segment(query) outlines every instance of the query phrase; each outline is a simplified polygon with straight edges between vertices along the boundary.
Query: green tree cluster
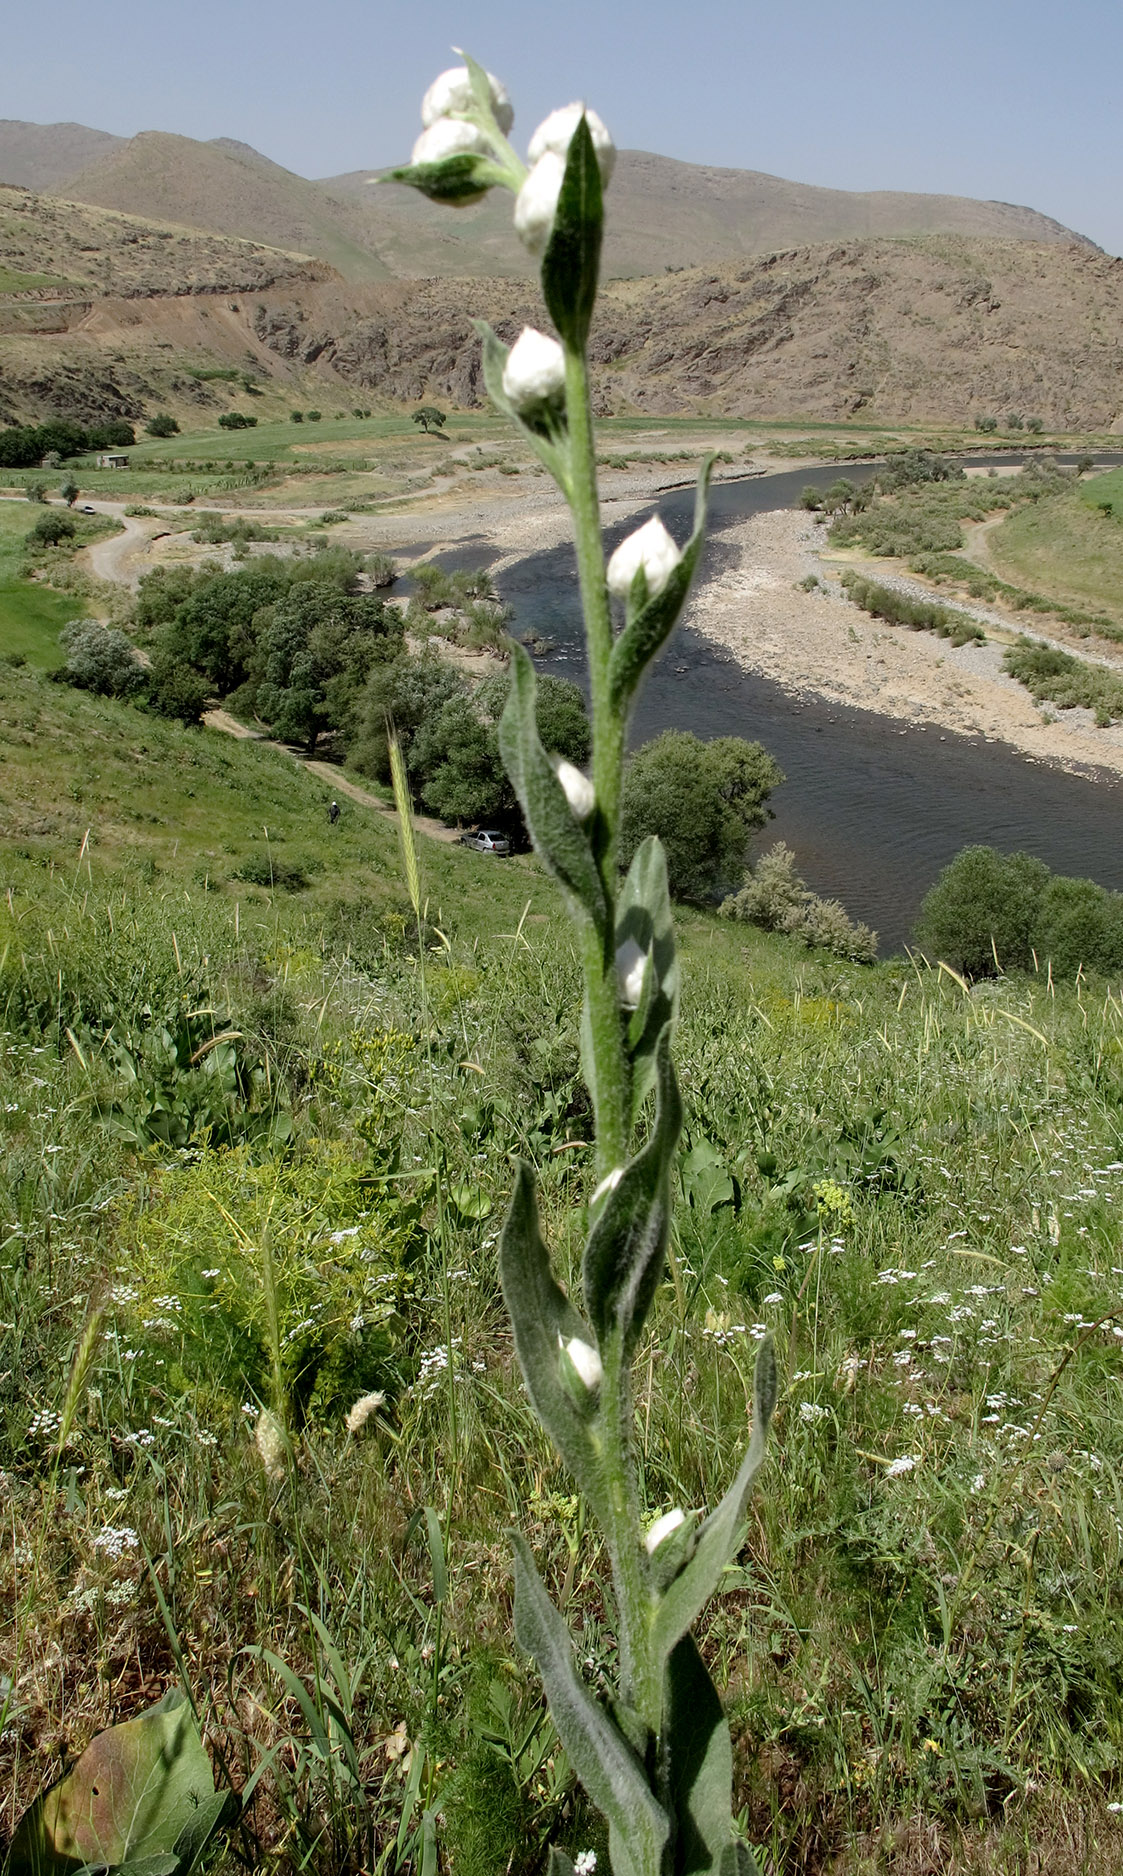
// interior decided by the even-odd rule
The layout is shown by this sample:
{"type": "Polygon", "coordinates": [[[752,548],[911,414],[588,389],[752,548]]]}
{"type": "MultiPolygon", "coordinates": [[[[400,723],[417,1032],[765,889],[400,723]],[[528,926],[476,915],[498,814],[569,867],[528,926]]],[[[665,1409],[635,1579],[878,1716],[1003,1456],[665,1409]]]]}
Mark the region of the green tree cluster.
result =
{"type": "Polygon", "coordinates": [[[87,425],[65,419],[52,419],[39,426],[13,426],[0,430],[0,467],[36,467],[49,455],[64,460],[98,449],[122,448],[132,446],[136,440],[133,426],[124,420],[111,420],[101,424],[87,425]]]}
{"type": "Polygon", "coordinates": [[[664,847],[672,896],[696,904],[709,904],[742,881],[749,839],[769,818],[768,797],[785,777],[762,745],[727,735],[704,742],[691,732],[669,730],[636,750],[625,768],[621,812],[620,859],[627,866],[645,839],[657,834],[664,847]]]}
{"type": "Polygon", "coordinates": [[[965,849],[943,870],[923,902],[916,926],[916,942],[931,956],[942,960],[972,979],[991,977],[1001,972],[1051,969],[1056,977],[1073,977],[1079,969],[1112,972],[1123,966],[1123,893],[1109,892],[1091,880],[1053,874],[1045,863],[1025,853],[1006,854],[979,844],[965,849]]]}

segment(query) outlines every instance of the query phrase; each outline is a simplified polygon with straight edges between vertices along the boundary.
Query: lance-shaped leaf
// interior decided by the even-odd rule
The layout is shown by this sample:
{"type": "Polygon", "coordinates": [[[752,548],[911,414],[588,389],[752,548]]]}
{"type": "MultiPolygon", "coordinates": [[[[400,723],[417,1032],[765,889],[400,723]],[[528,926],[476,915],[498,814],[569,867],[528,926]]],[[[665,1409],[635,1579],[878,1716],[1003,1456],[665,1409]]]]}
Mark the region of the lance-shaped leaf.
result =
{"type": "Polygon", "coordinates": [[[607,923],[607,910],[603,886],[586,831],[575,817],[539,736],[536,715],[536,677],[531,659],[521,646],[513,645],[510,692],[499,725],[499,745],[504,764],[520,804],[537,853],[560,884],[573,911],[591,921],[602,937],[607,923]]]}
{"type": "Polygon", "coordinates": [[[627,1164],[617,1185],[608,1194],[589,1234],[583,1266],[583,1283],[586,1305],[600,1339],[619,1332],[626,1359],[636,1344],[662,1272],[670,1218],[670,1168],[681,1124],[682,1106],[670,1053],[670,1027],[663,1030],[656,1052],[657,1101],[654,1126],[645,1147],[627,1164]]]}
{"type": "Polygon", "coordinates": [[[717,1693],[692,1636],[684,1635],[671,1652],[665,1670],[663,1731],[660,1742],[664,1790],[674,1825],[672,1860],[673,1876],[720,1876],[722,1858],[731,1841],[732,1753],[729,1730],[717,1693]]]}
{"type": "Polygon", "coordinates": [[[5,1866],[5,1876],[58,1876],[86,1865],[116,1867],[150,1862],[168,1872],[190,1869],[224,1815],[229,1794],[216,1794],[210,1764],[185,1695],[174,1689],[146,1713],[97,1735],[68,1775],[33,1805],[18,1825],[5,1866]]]}
{"type": "Polygon", "coordinates": [[[544,300],[560,336],[575,350],[584,350],[596,298],[604,217],[601,177],[593,140],[583,115],[569,143],[565,172],[557,204],[552,232],[543,258],[541,280],[544,300]]]}
{"type": "Polygon", "coordinates": [[[378,179],[379,183],[398,183],[413,187],[433,201],[450,206],[466,206],[486,195],[491,187],[508,183],[509,178],[506,170],[481,152],[467,151],[449,156],[438,162],[400,166],[378,179]]]}
{"type": "Polygon", "coordinates": [[[515,1634],[521,1646],[534,1658],[541,1676],[554,1723],[569,1760],[593,1802],[609,1822],[612,1876],[651,1876],[660,1870],[663,1851],[669,1832],[669,1819],[650,1789],[643,1763],[581,1680],[574,1666],[568,1629],[540,1581],[528,1545],[516,1534],[513,1538],[515,1554],[515,1634]]]}
{"type": "Polygon", "coordinates": [[[664,849],[658,838],[652,835],[638,847],[619,895],[615,944],[617,951],[631,939],[651,958],[640,1003],[628,1023],[627,1042],[633,1070],[633,1119],[655,1080],[655,1048],[663,1029],[677,1021],[680,983],[664,849]]]}
{"type": "Polygon", "coordinates": [[[521,433],[565,492],[569,488],[569,476],[566,446],[568,439],[564,408],[544,410],[540,419],[532,423],[512,405],[503,387],[503,375],[510,348],[504,345],[486,321],[478,320],[472,323],[482,342],[482,362],[485,385],[492,403],[521,433]]]}
{"type": "Polygon", "coordinates": [[[548,1871],[548,1876],[575,1876],[575,1865],[566,1853],[555,1846],[551,1846],[549,1854],[548,1871]]]}
{"type": "Polygon", "coordinates": [[[604,1517],[605,1499],[601,1464],[588,1422],[596,1402],[590,1393],[587,1412],[562,1369],[562,1346],[574,1338],[591,1343],[591,1331],[554,1279],[540,1228],[533,1172],[520,1161],[508,1216],[500,1238],[499,1259],[503,1296],[512,1322],[516,1351],[526,1387],[538,1417],[600,1517],[604,1517]]]}
{"type": "Polygon", "coordinates": [[[693,1555],[666,1590],[652,1618],[652,1645],[656,1658],[665,1660],[677,1642],[689,1629],[717,1589],[725,1567],[739,1547],[750,1489],[765,1455],[768,1428],[776,1400],[777,1388],[775,1355],[770,1337],[761,1345],[754,1371],[754,1420],[750,1444],[739,1471],[724,1498],[698,1532],[693,1555]]]}
{"type": "Polygon", "coordinates": [[[614,644],[609,667],[610,699],[615,710],[627,709],[643,672],[669,636],[685,602],[703,546],[707,495],[714,459],[709,455],[700,468],[696,496],[693,533],[681,557],[661,591],[634,609],[630,600],[625,626],[614,644]]]}

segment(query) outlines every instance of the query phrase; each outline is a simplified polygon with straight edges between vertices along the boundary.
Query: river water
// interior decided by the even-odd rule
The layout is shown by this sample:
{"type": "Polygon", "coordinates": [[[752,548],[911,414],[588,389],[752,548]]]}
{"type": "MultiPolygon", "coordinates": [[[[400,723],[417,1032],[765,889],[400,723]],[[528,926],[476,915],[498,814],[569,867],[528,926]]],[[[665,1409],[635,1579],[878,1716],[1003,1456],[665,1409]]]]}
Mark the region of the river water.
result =
{"type": "MultiPolygon", "coordinates": [[[[772,799],[774,818],[755,844],[756,851],[780,838],[796,851],[799,870],[811,886],[878,930],[883,953],[907,940],[921,900],[939,871],[962,847],[976,842],[1034,854],[1056,870],[1123,890],[1123,785],[1111,775],[1089,780],[1035,762],[1007,745],[925,727],[906,727],[875,714],[798,696],[739,667],[729,653],[682,625],[648,676],[633,715],[631,743],[642,742],[671,726],[707,737],[730,734],[762,742],[788,778],[772,799]]],[[[531,629],[554,644],[539,668],[584,682],[583,632],[573,549],[569,545],[530,556],[502,572],[497,585],[514,610],[516,635],[531,629]]],[[[720,484],[711,491],[707,552],[711,571],[721,562],[723,530],[753,513],[794,505],[807,484],[825,486],[842,475],[860,481],[876,466],[841,465],[720,484]]],[[[690,532],[694,490],[669,491],[657,503],[658,512],[680,543],[690,532]]],[[[488,555],[471,543],[441,564],[485,565],[488,555]]],[[[608,548],[639,523],[636,516],[607,529],[608,548]]],[[[1009,464],[1009,455],[971,460],[1009,464]]]]}

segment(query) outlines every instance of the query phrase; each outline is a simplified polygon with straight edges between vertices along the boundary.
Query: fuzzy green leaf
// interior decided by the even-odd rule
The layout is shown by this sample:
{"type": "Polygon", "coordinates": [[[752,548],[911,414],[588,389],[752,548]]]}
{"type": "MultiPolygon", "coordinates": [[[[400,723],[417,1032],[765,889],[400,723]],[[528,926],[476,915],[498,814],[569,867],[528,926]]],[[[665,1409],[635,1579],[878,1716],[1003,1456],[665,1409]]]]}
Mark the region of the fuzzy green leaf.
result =
{"type": "Polygon", "coordinates": [[[604,890],[587,834],[574,815],[538,734],[536,714],[536,679],[533,663],[522,646],[512,646],[511,685],[499,727],[499,745],[504,764],[517,796],[537,853],[561,886],[572,910],[580,917],[591,920],[602,937],[608,920],[604,890]]]}
{"type": "Polygon", "coordinates": [[[649,1140],[625,1168],[621,1179],[605,1199],[589,1235],[583,1264],[583,1285],[587,1308],[600,1340],[619,1332],[627,1359],[635,1346],[662,1273],[670,1219],[670,1168],[681,1125],[682,1106],[670,1053],[670,1026],[663,1029],[656,1051],[656,1117],[649,1140]]]}
{"type": "Polygon", "coordinates": [[[700,1527],[692,1556],[664,1593],[652,1621],[652,1645],[657,1658],[666,1659],[680,1638],[687,1632],[719,1586],[722,1574],[740,1546],[745,1510],[752,1485],[765,1455],[768,1429],[777,1396],[776,1361],[771,1337],[762,1342],[754,1371],[754,1416],[751,1440],[740,1469],[721,1503],[700,1527]]]}
{"type": "Polygon", "coordinates": [[[548,1876],[575,1876],[575,1865],[566,1853],[555,1846],[551,1846],[549,1854],[548,1871],[548,1876]]]}
{"type": "Polygon", "coordinates": [[[508,1216],[501,1235],[499,1257],[502,1292],[512,1322],[516,1351],[526,1388],[539,1419],[600,1517],[605,1504],[602,1468],[588,1425],[596,1400],[591,1394],[587,1404],[568,1384],[561,1362],[562,1346],[574,1337],[592,1344],[591,1331],[554,1279],[540,1228],[533,1172],[524,1162],[519,1164],[508,1216]]]}
{"type": "Polygon", "coordinates": [[[760,1870],[757,1861],[749,1847],[741,1839],[734,1839],[726,1847],[723,1853],[720,1868],[720,1876],[760,1876],[760,1870]]]}
{"type": "Polygon", "coordinates": [[[593,1802],[609,1822],[612,1876],[650,1876],[659,1870],[670,1821],[650,1789],[641,1760],[580,1679],[574,1666],[568,1629],[539,1579],[532,1555],[523,1538],[513,1536],[515,1555],[515,1634],[521,1646],[535,1659],[545,1688],[551,1716],[569,1760],[593,1802]]]}
{"type": "Polygon", "coordinates": [[[565,173],[558,201],[552,233],[543,258],[541,277],[543,296],[555,326],[565,342],[576,350],[584,350],[596,299],[604,218],[601,176],[592,137],[583,115],[569,143],[565,173]]]}
{"type": "Polygon", "coordinates": [[[485,196],[491,187],[505,183],[508,179],[505,171],[484,154],[470,151],[457,153],[438,162],[404,166],[397,168],[378,179],[380,183],[400,183],[414,188],[432,200],[447,206],[467,206],[485,196]]]}
{"type": "Polygon", "coordinates": [[[619,895],[615,944],[617,950],[631,938],[651,959],[640,1004],[629,1021],[627,1040],[633,1074],[633,1120],[655,1080],[655,1046],[664,1029],[677,1021],[680,983],[664,849],[656,836],[650,836],[636,851],[619,895]]]}
{"type": "Polygon", "coordinates": [[[674,1819],[673,1876],[700,1876],[703,1871],[719,1876],[723,1855],[731,1840],[732,1752],[728,1726],[715,1688],[692,1637],[685,1634],[670,1653],[665,1674],[663,1733],[661,1743],[665,1784],[674,1819]]]}
{"type": "Polygon", "coordinates": [[[693,533],[664,588],[654,598],[646,598],[646,580],[640,585],[642,569],[638,570],[624,628],[614,644],[609,667],[610,697],[614,710],[627,710],[644,670],[667,639],[683,607],[695,573],[704,541],[706,500],[714,459],[711,455],[701,465],[697,487],[693,533]]]}

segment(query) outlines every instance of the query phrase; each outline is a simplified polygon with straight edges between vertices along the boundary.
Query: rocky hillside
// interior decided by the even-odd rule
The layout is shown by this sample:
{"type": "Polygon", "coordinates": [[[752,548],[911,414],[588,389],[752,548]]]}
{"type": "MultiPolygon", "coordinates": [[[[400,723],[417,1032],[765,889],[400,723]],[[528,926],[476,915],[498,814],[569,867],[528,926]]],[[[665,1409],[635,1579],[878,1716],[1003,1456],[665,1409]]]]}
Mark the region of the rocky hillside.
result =
{"type": "MultiPolygon", "coordinates": [[[[861,241],[791,250],[732,266],[609,283],[599,304],[592,342],[598,401],[603,411],[702,412],[747,417],[794,415],[830,420],[859,412],[881,419],[970,423],[975,415],[1020,410],[1060,430],[1123,427],[1123,263],[1089,247],[934,236],[922,239],[861,241]]],[[[481,401],[477,344],[469,322],[482,314],[512,338],[524,322],[543,323],[545,313],[529,283],[449,281],[267,295],[253,311],[254,335],[280,359],[327,371],[374,395],[409,400],[430,396],[462,404],[481,401]]]]}
{"type": "Polygon", "coordinates": [[[0,119],[0,183],[41,192],[60,185],[125,141],[109,133],[71,122],[41,125],[19,120],[0,119]]]}

